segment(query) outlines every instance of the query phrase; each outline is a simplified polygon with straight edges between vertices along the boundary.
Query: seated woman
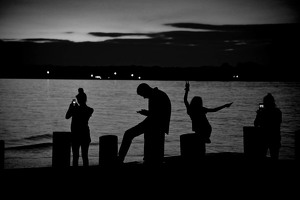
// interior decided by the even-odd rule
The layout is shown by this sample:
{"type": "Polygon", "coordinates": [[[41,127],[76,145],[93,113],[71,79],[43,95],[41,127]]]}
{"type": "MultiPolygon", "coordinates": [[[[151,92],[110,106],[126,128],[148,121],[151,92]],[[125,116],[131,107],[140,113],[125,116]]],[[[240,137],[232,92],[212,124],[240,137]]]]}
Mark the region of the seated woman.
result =
{"type": "Polygon", "coordinates": [[[201,97],[197,96],[193,97],[190,103],[188,101],[188,94],[190,86],[189,82],[187,81],[185,85],[185,88],[184,101],[187,111],[187,113],[190,117],[192,121],[192,129],[195,133],[200,135],[200,143],[203,147],[205,155],[205,144],[207,143],[211,143],[210,138],[212,130],[212,128],[206,116],[207,112],[216,112],[224,108],[229,107],[233,104],[231,103],[225,104],[221,106],[214,108],[207,108],[203,106],[203,102],[201,97]]]}

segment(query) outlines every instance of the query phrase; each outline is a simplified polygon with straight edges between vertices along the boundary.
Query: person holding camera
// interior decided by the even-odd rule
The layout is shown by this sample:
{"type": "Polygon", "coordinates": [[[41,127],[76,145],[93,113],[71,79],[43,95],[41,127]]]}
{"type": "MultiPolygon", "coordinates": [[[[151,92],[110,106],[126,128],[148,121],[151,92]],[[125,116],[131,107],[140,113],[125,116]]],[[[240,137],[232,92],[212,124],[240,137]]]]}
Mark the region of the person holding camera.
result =
{"type": "Polygon", "coordinates": [[[73,166],[78,166],[79,154],[79,150],[81,147],[81,151],[83,162],[83,166],[89,166],[88,153],[89,145],[91,141],[90,132],[88,122],[94,111],[94,109],[86,105],[87,100],[87,96],[82,88],[78,88],[78,93],[76,96],[77,102],[73,99],[66,114],[65,118],[68,119],[72,117],[71,126],[71,140],[72,144],[73,162],[73,166]]]}
{"type": "Polygon", "coordinates": [[[274,97],[273,97],[271,93],[268,93],[263,99],[263,103],[259,106],[256,117],[254,121],[254,126],[260,128],[261,128],[261,133],[263,134],[261,138],[262,139],[264,143],[263,148],[264,154],[266,157],[267,153],[268,149],[269,149],[271,158],[273,160],[278,160],[279,156],[279,152],[281,145],[281,131],[280,129],[282,121],[282,113],[280,109],[276,106],[274,97]]]}

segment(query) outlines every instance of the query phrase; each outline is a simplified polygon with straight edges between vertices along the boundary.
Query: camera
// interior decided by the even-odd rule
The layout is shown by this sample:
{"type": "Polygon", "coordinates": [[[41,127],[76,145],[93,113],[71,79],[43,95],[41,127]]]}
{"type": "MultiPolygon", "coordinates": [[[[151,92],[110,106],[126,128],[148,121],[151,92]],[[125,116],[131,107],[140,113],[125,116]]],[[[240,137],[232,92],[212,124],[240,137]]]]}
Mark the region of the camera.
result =
{"type": "Polygon", "coordinates": [[[259,105],[259,109],[263,109],[264,107],[263,103],[260,103],[259,105]]]}

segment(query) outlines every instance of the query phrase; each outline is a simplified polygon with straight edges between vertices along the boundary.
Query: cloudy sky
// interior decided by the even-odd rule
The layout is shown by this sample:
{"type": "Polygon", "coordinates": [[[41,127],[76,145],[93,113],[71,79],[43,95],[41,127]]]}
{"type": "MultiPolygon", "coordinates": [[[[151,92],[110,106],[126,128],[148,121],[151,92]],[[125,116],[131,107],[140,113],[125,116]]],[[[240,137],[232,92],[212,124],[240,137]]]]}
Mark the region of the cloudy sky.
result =
{"type": "MultiPolygon", "coordinates": [[[[147,55],[155,53],[157,49],[149,51],[155,45],[161,47],[159,52],[164,52],[167,48],[177,55],[184,51],[191,54],[185,58],[193,61],[188,65],[200,65],[195,60],[199,59],[199,54],[206,58],[202,64],[216,63],[211,62],[217,58],[222,62],[225,57],[233,59],[248,54],[244,60],[256,58],[256,61],[263,61],[270,58],[259,58],[251,52],[263,51],[267,48],[266,44],[270,44],[274,39],[273,35],[282,35],[286,36],[288,31],[293,31],[294,27],[289,24],[299,23],[299,17],[297,1],[291,0],[0,0],[0,39],[5,42],[18,41],[39,43],[60,42],[98,42],[102,42],[106,49],[109,43],[115,46],[119,44],[121,48],[115,49],[117,53],[127,47],[134,45],[131,49],[134,53],[147,50],[147,55]],[[174,47],[180,52],[175,53],[174,47]]],[[[132,57],[123,55],[118,64],[174,65],[175,61],[169,64],[158,57],[151,61],[144,55],[144,61],[133,62],[132,57]]],[[[54,56],[50,58],[43,56],[44,60],[56,62],[58,58],[54,56]]],[[[105,54],[104,47],[98,46],[97,51],[105,54]]],[[[108,57],[105,64],[115,64],[108,57]]],[[[85,60],[96,60],[91,58],[91,51],[85,60]]],[[[96,49],[86,46],[88,52],[96,49]]],[[[102,64],[96,61],[88,64],[102,64]]],[[[75,55],[79,52],[68,52],[75,55]]],[[[166,59],[170,59],[171,56],[166,55],[166,59]]]]}

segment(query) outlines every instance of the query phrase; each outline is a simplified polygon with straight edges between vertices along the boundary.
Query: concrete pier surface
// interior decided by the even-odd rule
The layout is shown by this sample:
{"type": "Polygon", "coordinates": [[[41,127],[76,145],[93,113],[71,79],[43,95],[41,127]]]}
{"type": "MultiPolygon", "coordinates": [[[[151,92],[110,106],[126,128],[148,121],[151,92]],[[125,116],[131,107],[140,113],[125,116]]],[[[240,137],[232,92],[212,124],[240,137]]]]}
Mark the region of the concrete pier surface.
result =
{"type": "Polygon", "coordinates": [[[168,198],[178,197],[178,195],[182,195],[186,198],[192,197],[211,196],[230,197],[235,196],[239,197],[242,192],[243,196],[254,195],[264,195],[276,197],[278,192],[284,193],[286,198],[292,197],[297,192],[296,188],[300,179],[299,173],[300,165],[296,160],[283,160],[273,161],[269,159],[257,161],[245,159],[243,153],[224,152],[222,153],[210,153],[206,154],[205,158],[200,160],[186,160],[179,156],[165,157],[163,164],[154,166],[144,164],[141,162],[131,162],[113,165],[98,165],[86,167],[81,166],[77,167],[58,168],[54,167],[29,168],[9,169],[0,170],[0,180],[4,193],[11,190],[16,191],[23,191],[22,196],[28,194],[30,198],[34,195],[46,194],[65,195],[69,197],[76,197],[80,194],[92,195],[91,198],[95,197],[94,195],[102,196],[106,195],[119,198],[145,197],[154,198],[158,196],[168,198]]]}
{"type": "Polygon", "coordinates": [[[280,160],[274,161],[268,158],[264,160],[252,160],[245,157],[243,153],[227,152],[222,152],[220,153],[207,153],[204,158],[188,160],[180,156],[176,156],[164,157],[164,162],[159,165],[144,164],[143,162],[127,162],[121,164],[105,165],[96,165],[85,167],[81,166],[77,167],[69,166],[71,167],[57,168],[53,167],[27,168],[4,169],[0,170],[0,175],[5,178],[21,176],[26,177],[40,177],[40,175],[51,179],[63,174],[63,177],[73,176],[88,175],[91,177],[101,176],[102,178],[112,176],[121,176],[128,173],[134,177],[142,174],[147,176],[147,172],[161,174],[173,174],[175,176],[185,175],[193,172],[195,176],[200,175],[204,177],[209,176],[222,175],[224,173],[225,176],[230,174],[233,176],[241,174],[247,175],[253,173],[274,173],[280,175],[294,173],[296,174],[299,170],[300,164],[295,160],[280,160]]]}

